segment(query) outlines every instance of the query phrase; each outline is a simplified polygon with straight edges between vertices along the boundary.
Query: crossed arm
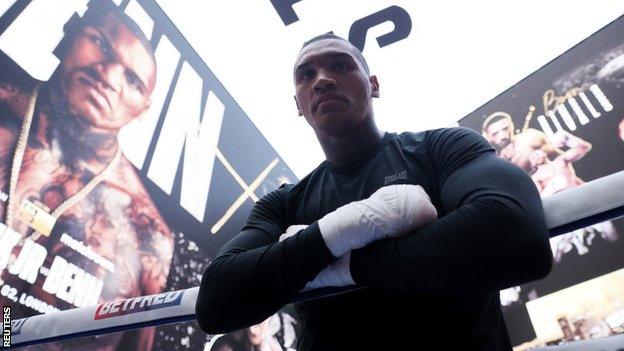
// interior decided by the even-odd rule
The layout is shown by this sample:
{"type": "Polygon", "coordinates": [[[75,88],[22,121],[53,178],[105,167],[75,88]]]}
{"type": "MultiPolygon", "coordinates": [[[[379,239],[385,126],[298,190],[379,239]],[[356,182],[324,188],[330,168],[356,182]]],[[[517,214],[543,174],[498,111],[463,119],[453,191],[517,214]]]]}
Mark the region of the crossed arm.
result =
{"type": "MultiPolygon", "coordinates": [[[[438,174],[442,208],[438,219],[422,228],[401,237],[379,240],[351,252],[351,273],[356,284],[390,289],[451,294],[476,293],[501,289],[545,276],[551,268],[551,256],[540,198],[530,178],[521,170],[496,156],[482,139],[474,134],[450,130],[441,140],[430,147],[430,153],[438,174]]],[[[255,207],[244,230],[225,246],[207,270],[202,280],[196,310],[199,324],[206,332],[218,334],[261,322],[298,294],[310,280],[335,260],[325,243],[316,222],[292,237],[279,241],[279,237],[291,223],[285,223],[284,208],[286,190],[280,189],[266,196],[255,207]]]]}

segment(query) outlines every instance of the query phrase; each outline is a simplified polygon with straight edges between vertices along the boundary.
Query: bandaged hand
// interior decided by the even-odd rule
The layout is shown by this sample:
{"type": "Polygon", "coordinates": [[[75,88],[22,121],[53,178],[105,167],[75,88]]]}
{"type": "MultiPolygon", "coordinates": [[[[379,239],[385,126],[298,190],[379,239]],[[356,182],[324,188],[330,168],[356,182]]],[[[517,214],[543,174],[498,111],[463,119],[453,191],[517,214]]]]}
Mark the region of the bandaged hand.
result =
{"type": "MultiPolygon", "coordinates": [[[[355,284],[350,271],[350,262],[351,250],[363,247],[372,242],[387,237],[397,237],[419,229],[437,218],[437,211],[431,202],[429,197],[421,186],[409,185],[390,185],[379,189],[367,199],[350,203],[337,209],[320,219],[318,223],[321,234],[331,252],[338,260],[323,269],[313,280],[308,282],[302,291],[331,286],[337,287],[355,284]]],[[[292,225],[279,238],[279,242],[296,234],[308,225],[292,225]]]]}
{"type": "Polygon", "coordinates": [[[420,185],[406,185],[402,184],[382,187],[366,199],[347,204],[326,215],[318,221],[320,232],[328,248],[335,257],[339,257],[352,250],[363,247],[372,242],[383,238],[401,236],[424,226],[437,218],[437,211],[431,202],[429,197],[420,185]]]}
{"type": "Polygon", "coordinates": [[[318,273],[314,280],[308,282],[301,291],[305,291],[325,287],[339,287],[353,285],[355,284],[350,271],[350,260],[351,252],[348,251],[331,264],[318,273]]]}
{"type": "Polygon", "coordinates": [[[287,238],[292,236],[296,234],[300,231],[308,227],[308,225],[290,225],[286,230],[286,232],[280,235],[279,240],[280,242],[286,239],[287,238]]]}
{"type": "MultiPolygon", "coordinates": [[[[333,263],[324,268],[312,281],[309,281],[301,291],[305,291],[325,287],[331,286],[335,287],[346,286],[355,284],[350,272],[350,258],[351,252],[349,251],[344,254],[333,263]]],[[[287,228],[286,232],[279,237],[279,241],[282,241],[296,234],[300,231],[308,227],[307,225],[292,225],[287,228]]]]}

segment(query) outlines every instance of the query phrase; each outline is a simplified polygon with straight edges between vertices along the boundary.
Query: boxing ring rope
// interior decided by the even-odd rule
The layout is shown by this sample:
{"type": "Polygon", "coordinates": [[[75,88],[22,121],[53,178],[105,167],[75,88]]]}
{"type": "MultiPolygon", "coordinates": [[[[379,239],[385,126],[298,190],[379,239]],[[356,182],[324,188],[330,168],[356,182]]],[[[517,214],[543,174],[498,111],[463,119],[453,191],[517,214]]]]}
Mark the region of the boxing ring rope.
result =
{"type": "MultiPolygon", "coordinates": [[[[195,320],[195,305],[199,288],[194,288],[110,302],[95,306],[85,307],[44,314],[12,321],[12,346],[17,347],[54,341],[108,333],[186,321],[195,320]]],[[[624,170],[616,173],[558,193],[543,199],[543,205],[550,236],[556,236],[600,222],[624,216],[624,170]]],[[[303,293],[296,297],[293,302],[322,297],[352,291],[363,287],[346,287],[341,288],[322,288],[303,293]]]]}

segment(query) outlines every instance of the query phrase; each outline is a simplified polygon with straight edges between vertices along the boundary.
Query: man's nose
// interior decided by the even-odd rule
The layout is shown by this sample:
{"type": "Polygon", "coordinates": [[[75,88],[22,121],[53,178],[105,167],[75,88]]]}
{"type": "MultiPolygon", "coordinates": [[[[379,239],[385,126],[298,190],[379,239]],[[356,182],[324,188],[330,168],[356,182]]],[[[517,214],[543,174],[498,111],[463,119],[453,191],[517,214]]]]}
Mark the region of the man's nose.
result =
{"type": "Polygon", "coordinates": [[[106,88],[110,89],[116,92],[120,92],[123,80],[123,67],[119,63],[115,62],[107,62],[109,63],[100,64],[98,67],[98,72],[100,76],[100,80],[105,84],[106,88]]]}
{"type": "Polygon", "coordinates": [[[336,86],[336,82],[330,74],[324,70],[319,70],[317,73],[316,79],[313,86],[314,91],[319,92],[324,92],[333,90],[336,86]]]}

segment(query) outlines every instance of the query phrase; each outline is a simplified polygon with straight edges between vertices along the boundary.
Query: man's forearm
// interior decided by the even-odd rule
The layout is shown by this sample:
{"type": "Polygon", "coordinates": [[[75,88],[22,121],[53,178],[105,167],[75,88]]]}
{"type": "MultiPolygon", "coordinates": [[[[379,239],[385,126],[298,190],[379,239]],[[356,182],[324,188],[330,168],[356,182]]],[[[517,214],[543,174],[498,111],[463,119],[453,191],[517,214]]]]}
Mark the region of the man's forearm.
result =
{"type": "Polygon", "coordinates": [[[208,268],[202,280],[196,308],[199,323],[205,331],[212,333],[228,332],[261,322],[288,302],[320,271],[335,259],[324,243],[316,224],[315,223],[297,235],[279,242],[268,243],[263,246],[247,250],[233,246],[224,254],[216,258],[208,268]]]}
{"type": "Polygon", "coordinates": [[[527,236],[525,232],[537,230],[542,225],[503,214],[494,202],[474,204],[464,207],[440,219],[419,231],[403,238],[374,243],[365,248],[353,251],[351,270],[355,282],[359,284],[388,287],[426,292],[462,292],[480,290],[496,290],[515,285],[544,276],[549,269],[546,261],[550,259],[550,253],[544,250],[544,239],[534,236],[527,236]]]}
{"type": "Polygon", "coordinates": [[[493,291],[543,277],[550,271],[552,256],[548,243],[547,229],[539,196],[530,179],[517,168],[498,160],[485,160],[460,172],[449,181],[452,192],[462,194],[458,200],[448,200],[453,196],[445,195],[447,203],[453,203],[450,212],[422,229],[404,237],[372,243],[367,247],[351,252],[351,273],[356,283],[371,286],[427,292],[456,292],[493,291]]]}

